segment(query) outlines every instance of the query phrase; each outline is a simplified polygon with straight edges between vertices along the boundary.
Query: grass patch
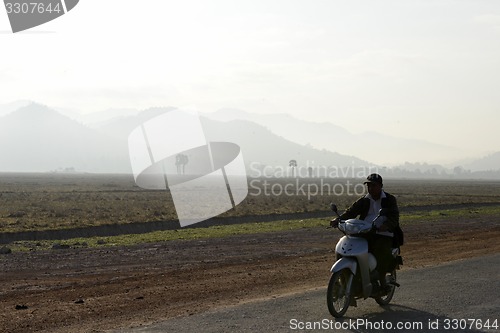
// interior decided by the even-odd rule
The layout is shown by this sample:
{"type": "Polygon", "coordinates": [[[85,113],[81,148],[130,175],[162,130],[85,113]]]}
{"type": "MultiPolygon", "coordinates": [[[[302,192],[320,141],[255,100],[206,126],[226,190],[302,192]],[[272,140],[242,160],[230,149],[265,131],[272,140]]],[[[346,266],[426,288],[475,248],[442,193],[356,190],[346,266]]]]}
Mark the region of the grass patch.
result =
{"type": "Polygon", "coordinates": [[[401,219],[400,221],[401,225],[405,225],[413,223],[424,222],[424,221],[433,222],[437,222],[444,217],[454,217],[458,218],[463,217],[468,217],[480,215],[483,216],[500,216],[500,205],[498,206],[478,207],[473,209],[469,208],[452,209],[440,210],[432,210],[421,212],[410,213],[401,215],[401,219]]]}
{"type": "Polygon", "coordinates": [[[60,246],[81,247],[118,246],[128,246],[146,243],[152,243],[176,240],[190,240],[212,238],[223,238],[237,235],[265,233],[299,229],[304,228],[325,227],[329,224],[327,219],[305,219],[303,220],[286,220],[278,221],[215,226],[204,228],[191,228],[171,230],[159,231],[141,234],[131,234],[106,237],[76,238],[59,241],[49,240],[39,241],[18,241],[11,244],[10,246],[13,251],[22,251],[43,249],[47,249],[60,246]]]}

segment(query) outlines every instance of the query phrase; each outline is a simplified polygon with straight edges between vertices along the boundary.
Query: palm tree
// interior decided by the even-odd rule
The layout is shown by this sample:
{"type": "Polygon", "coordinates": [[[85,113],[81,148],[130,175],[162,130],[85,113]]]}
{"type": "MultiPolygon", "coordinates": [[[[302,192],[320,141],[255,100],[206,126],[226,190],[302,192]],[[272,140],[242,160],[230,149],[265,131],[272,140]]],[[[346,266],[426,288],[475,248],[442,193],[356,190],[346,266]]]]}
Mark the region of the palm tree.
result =
{"type": "Polygon", "coordinates": [[[185,167],[188,163],[189,160],[187,155],[183,154],[177,154],[175,163],[177,170],[177,174],[185,174],[185,167]]]}
{"type": "Polygon", "coordinates": [[[297,166],[297,161],[295,160],[290,160],[289,163],[289,167],[291,167],[292,171],[292,177],[295,177],[295,169],[297,166]]]}

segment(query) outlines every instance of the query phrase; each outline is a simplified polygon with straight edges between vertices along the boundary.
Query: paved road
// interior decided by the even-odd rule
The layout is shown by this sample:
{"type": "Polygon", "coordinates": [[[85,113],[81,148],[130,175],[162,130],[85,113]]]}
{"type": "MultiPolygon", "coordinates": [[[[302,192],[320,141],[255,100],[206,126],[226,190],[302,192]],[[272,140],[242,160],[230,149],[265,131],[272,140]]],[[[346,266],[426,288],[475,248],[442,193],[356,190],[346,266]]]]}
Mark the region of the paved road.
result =
{"type": "Polygon", "coordinates": [[[492,256],[445,264],[436,267],[401,271],[398,278],[402,286],[398,289],[391,305],[385,309],[379,306],[371,299],[359,301],[357,308],[350,308],[342,321],[334,321],[328,312],[326,305],[326,287],[298,294],[279,297],[245,304],[186,317],[172,319],[149,327],[117,331],[122,333],[197,332],[209,333],[214,332],[333,332],[500,332],[500,328],[481,328],[477,320],[470,329],[471,319],[480,319],[484,322],[500,324],[500,253],[492,256]],[[319,325],[316,329],[307,325],[319,325]],[[402,324],[403,329],[396,329],[402,324]]]}

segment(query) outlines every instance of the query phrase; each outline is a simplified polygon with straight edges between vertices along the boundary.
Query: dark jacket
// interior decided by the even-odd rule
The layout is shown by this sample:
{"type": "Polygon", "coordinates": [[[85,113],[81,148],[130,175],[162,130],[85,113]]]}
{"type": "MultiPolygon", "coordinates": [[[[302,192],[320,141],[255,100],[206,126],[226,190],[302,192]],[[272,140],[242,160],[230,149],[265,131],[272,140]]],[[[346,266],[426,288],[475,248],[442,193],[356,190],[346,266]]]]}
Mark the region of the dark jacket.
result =
{"type": "MultiPolygon", "coordinates": [[[[386,196],[386,197],[381,199],[381,207],[388,210],[387,219],[384,223],[388,228],[389,232],[397,232],[399,228],[399,212],[395,196],[392,195],[384,191],[386,196]]],[[[363,196],[353,203],[340,217],[342,220],[354,218],[358,217],[363,220],[367,215],[370,207],[370,199],[363,196]]]]}

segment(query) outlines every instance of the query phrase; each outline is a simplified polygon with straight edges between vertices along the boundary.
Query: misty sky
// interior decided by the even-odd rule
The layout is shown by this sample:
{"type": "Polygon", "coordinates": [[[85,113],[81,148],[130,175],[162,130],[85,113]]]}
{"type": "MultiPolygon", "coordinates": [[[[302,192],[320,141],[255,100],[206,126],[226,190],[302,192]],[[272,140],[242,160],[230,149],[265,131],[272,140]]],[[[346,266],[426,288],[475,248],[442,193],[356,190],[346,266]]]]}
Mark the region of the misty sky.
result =
{"type": "Polygon", "coordinates": [[[381,1],[302,1],[284,0],[220,1],[165,1],[82,0],[72,11],[56,20],[23,33],[11,34],[6,11],[0,9],[0,104],[27,98],[54,107],[64,107],[85,113],[114,108],[147,108],[153,106],[195,107],[201,112],[211,112],[221,108],[236,108],[257,113],[288,113],[302,119],[333,122],[353,132],[376,131],[407,138],[416,138],[464,148],[473,155],[500,150],[500,137],[497,133],[500,105],[500,2],[475,0],[381,1]]]}

